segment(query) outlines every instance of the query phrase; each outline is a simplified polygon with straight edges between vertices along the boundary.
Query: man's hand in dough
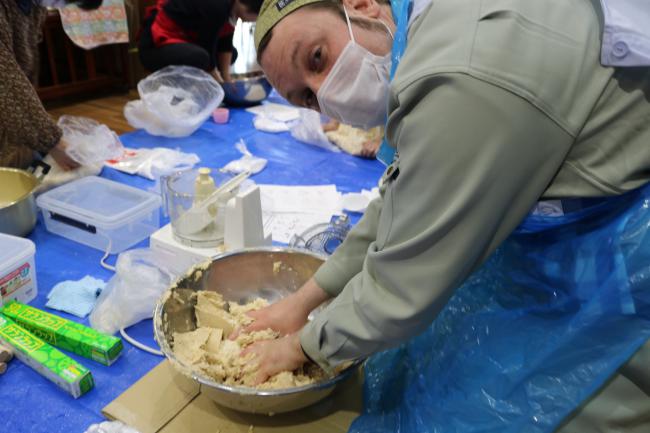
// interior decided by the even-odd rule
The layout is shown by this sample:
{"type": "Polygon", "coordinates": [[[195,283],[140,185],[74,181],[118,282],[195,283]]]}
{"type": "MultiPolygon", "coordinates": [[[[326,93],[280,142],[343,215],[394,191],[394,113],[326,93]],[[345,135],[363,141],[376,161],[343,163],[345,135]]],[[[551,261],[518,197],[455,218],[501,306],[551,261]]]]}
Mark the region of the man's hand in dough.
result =
{"type": "Polygon", "coordinates": [[[268,340],[256,342],[245,349],[240,356],[245,357],[250,354],[254,355],[251,362],[256,362],[258,366],[258,372],[254,384],[258,385],[264,382],[269,378],[283,371],[294,371],[308,361],[301,347],[298,333],[294,333],[275,340],[268,340]]]}
{"type": "Polygon", "coordinates": [[[299,301],[293,294],[269,306],[259,310],[246,313],[256,321],[242,329],[238,328],[230,334],[229,339],[236,339],[240,332],[249,333],[254,331],[258,331],[270,328],[278,332],[282,335],[288,335],[301,329],[307,321],[309,311],[305,311],[304,306],[299,305],[299,301]]]}
{"type": "Polygon", "coordinates": [[[330,297],[312,278],[303,285],[298,291],[283,299],[265,308],[247,313],[251,317],[256,321],[242,329],[238,328],[230,334],[229,339],[234,340],[241,332],[248,333],[265,329],[270,328],[278,332],[282,335],[286,335],[291,334],[301,329],[307,321],[308,316],[312,310],[316,308],[330,297]]]}

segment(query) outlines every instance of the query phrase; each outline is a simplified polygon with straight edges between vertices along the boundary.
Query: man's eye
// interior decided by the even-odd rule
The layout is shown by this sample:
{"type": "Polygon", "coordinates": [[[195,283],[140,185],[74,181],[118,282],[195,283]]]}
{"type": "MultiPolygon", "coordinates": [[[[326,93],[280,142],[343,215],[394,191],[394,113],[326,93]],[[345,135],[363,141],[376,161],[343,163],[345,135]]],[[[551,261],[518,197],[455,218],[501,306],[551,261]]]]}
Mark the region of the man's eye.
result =
{"type": "Polygon", "coordinates": [[[310,63],[310,67],[312,71],[316,71],[320,70],[322,63],[322,52],[321,48],[318,48],[313,52],[310,63]]]}

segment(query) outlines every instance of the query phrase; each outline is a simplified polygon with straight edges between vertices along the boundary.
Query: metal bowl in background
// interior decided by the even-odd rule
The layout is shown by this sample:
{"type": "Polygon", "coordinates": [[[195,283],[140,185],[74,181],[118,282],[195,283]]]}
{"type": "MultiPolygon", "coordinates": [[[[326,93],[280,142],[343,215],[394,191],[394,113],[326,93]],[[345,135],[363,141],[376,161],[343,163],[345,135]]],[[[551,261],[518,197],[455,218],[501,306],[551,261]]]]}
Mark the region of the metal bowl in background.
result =
{"type": "Polygon", "coordinates": [[[319,401],[331,394],[337,386],[358,370],[359,361],[334,377],[321,382],[305,386],[278,390],[261,390],[253,388],[228,386],[214,381],[176,359],[172,350],[174,332],[187,332],[196,329],[196,321],[194,311],[196,301],[192,294],[199,290],[209,290],[219,292],[226,300],[242,303],[261,297],[273,303],[299,289],[315,272],[323,261],[322,257],[307,251],[284,248],[254,248],[216,255],[206,270],[191,270],[160,298],[154,312],[154,335],[163,353],[177,368],[200,383],[202,391],[218,404],[242,412],[267,414],[288,412],[306,407],[319,401]]]}
{"type": "Polygon", "coordinates": [[[230,106],[250,106],[259,104],[271,94],[272,87],[261,70],[238,74],[231,74],[232,82],[221,83],[225,93],[224,102],[230,106]]]}
{"type": "Polygon", "coordinates": [[[34,191],[41,181],[43,176],[49,171],[49,165],[41,163],[44,166],[42,174],[38,177],[27,171],[14,168],[0,167],[0,207],[0,232],[16,236],[27,236],[33,229],[37,220],[37,209],[34,195],[34,191]]]}

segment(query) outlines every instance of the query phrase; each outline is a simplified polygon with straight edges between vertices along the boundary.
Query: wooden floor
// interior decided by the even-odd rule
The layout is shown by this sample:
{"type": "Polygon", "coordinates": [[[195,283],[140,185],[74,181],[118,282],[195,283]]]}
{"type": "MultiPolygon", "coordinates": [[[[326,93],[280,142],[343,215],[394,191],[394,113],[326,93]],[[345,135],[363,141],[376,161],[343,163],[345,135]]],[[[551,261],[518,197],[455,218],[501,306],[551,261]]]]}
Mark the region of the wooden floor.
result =
{"type": "Polygon", "coordinates": [[[132,90],[128,93],[125,93],[103,96],[93,99],[60,102],[55,104],[47,104],[46,109],[56,120],[59,116],[64,115],[82,116],[91,118],[107,126],[119,135],[134,130],[127,122],[123,114],[123,109],[126,103],[131,100],[138,99],[138,94],[136,90],[132,90]]]}

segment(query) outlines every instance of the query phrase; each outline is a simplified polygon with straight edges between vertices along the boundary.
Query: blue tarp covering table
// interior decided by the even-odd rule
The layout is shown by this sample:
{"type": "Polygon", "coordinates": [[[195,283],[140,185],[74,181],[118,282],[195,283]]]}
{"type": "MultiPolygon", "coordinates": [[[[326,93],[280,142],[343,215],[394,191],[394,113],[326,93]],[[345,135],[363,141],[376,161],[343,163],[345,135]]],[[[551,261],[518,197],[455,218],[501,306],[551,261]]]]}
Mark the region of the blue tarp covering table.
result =
{"type": "MultiPolygon", "coordinates": [[[[381,163],[331,152],[293,140],[288,133],[269,134],[256,131],[252,125],[252,115],[242,110],[231,110],[231,121],[225,125],[218,125],[209,120],[192,136],[180,139],[154,137],[142,131],[122,135],[122,141],[126,147],[169,147],[199,154],[202,166],[219,167],[241,156],[235,148],[236,141],[243,138],[252,154],[268,159],[268,166],[252,179],[259,184],[307,185],[336,184],[341,192],[354,192],[375,187],[384,168],[381,163]]],[[[91,369],[97,386],[89,393],[76,400],[17,360],[10,363],[7,374],[0,376],[0,432],[67,433],[82,433],[90,424],[102,421],[101,409],[160,362],[162,358],[140,351],[124,341],[125,347],[122,357],[110,368],[72,354],[75,359],[91,369]]],[[[36,245],[36,264],[39,295],[31,304],[38,308],[44,308],[47,294],[56,283],[65,280],[77,280],[88,274],[108,281],[113,273],[100,267],[101,252],[47,232],[39,215],[39,222],[29,237],[36,245]]],[[[152,188],[154,182],[106,168],[101,175],[106,178],[144,189],[152,188]]],[[[146,320],[129,329],[129,334],[145,344],[154,345],[151,320],[146,320]]],[[[54,312],[66,318],[78,320],[64,313],[54,312]]],[[[148,246],[147,240],[137,246],[148,246]]]]}

